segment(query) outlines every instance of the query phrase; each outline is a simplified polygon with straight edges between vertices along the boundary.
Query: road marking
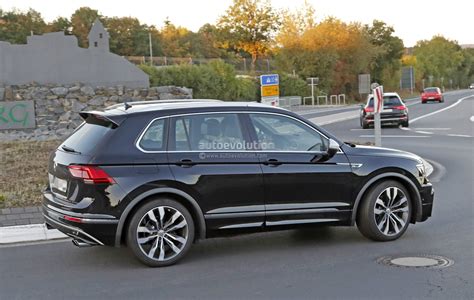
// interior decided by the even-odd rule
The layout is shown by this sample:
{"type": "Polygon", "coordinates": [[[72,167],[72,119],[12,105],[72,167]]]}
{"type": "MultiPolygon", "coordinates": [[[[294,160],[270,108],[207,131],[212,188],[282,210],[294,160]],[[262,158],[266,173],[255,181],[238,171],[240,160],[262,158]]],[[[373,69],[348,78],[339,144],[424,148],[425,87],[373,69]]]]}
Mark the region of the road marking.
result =
{"type": "Polygon", "coordinates": [[[400,129],[406,131],[410,131],[411,129],[407,127],[399,127],[400,129]]]}
{"type": "Polygon", "coordinates": [[[413,128],[416,130],[430,130],[434,131],[441,130],[449,130],[452,128],[413,128]]]}
{"type": "Polygon", "coordinates": [[[364,129],[358,128],[360,129],[350,129],[350,131],[364,131],[368,129],[364,129]]]}
{"type": "Polygon", "coordinates": [[[416,133],[425,134],[434,134],[432,132],[422,131],[415,131],[416,133]]]}
{"type": "Polygon", "coordinates": [[[474,122],[474,116],[471,116],[470,119],[471,122],[474,122]]]}
{"type": "MultiPolygon", "coordinates": [[[[431,136],[415,136],[397,135],[383,135],[382,138],[428,138],[431,136]]],[[[374,135],[360,135],[359,137],[369,138],[374,137],[374,135]]]]}
{"type": "Polygon", "coordinates": [[[444,111],[452,108],[456,106],[462,102],[464,100],[468,98],[474,97],[474,95],[469,95],[471,96],[464,97],[460,99],[451,105],[447,107],[441,109],[416,118],[412,120],[410,120],[410,123],[413,123],[421,119],[437,114],[444,111]]]}
{"type": "Polygon", "coordinates": [[[469,137],[467,138],[473,137],[469,135],[459,134],[447,134],[447,136],[458,137],[469,137]]]}

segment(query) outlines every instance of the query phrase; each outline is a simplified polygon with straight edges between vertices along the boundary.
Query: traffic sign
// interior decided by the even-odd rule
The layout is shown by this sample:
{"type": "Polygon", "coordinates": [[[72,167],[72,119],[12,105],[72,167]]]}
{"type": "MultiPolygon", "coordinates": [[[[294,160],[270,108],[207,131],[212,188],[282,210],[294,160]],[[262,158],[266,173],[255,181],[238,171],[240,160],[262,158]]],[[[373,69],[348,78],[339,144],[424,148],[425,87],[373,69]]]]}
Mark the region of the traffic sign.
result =
{"type": "Polygon", "coordinates": [[[272,85],[278,85],[279,83],[279,75],[277,74],[269,74],[265,75],[261,75],[260,78],[260,82],[261,86],[272,85]]]}
{"type": "Polygon", "coordinates": [[[264,85],[262,86],[261,87],[261,96],[264,97],[268,97],[279,96],[279,85],[264,85]]]}

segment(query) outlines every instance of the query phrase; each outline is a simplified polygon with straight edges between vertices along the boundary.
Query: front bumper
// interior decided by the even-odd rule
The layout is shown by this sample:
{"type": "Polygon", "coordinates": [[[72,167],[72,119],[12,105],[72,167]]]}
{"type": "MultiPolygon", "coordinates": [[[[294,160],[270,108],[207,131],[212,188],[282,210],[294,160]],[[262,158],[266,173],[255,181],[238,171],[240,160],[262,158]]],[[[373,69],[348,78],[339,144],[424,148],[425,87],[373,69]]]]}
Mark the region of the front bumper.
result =
{"type": "Polygon", "coordinates": [[[111,216],[104,218],[104,215],[84,214],[67,211],[48,203],[47,197],[45,197],[42,208],[42,212],[47,226],[54,228],[69,236],[80,243],[90,245],[115,245],[115,236],[118,223],[118,220],[111,216]]]}
{"type": "Polygon", "coordinates": [[[431,183],[423,184],[420,190],[420,195],[422,203],[422,209],[421,218],[417,221],[422,222],[428,219],[432,215],[432,211],[434,199],[434,190],[431,183]]]}

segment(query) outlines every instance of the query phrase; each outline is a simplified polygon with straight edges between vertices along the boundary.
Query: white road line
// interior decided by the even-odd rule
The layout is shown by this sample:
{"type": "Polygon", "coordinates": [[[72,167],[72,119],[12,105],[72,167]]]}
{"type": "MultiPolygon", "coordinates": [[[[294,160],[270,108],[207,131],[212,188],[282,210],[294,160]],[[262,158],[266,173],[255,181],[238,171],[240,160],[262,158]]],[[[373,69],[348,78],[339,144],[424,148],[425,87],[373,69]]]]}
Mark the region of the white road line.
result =
{"type": "Polygon", "coordinates": [[[364,131],[368,129],[366,129],[358,128],[360,129],[350,129],[350,131],[364,131]]]}
{"type": "Polygon", "coordinates": [[[415,131],[416,133],[425,134],[434,134],[432,132],[422,131],[415,131]]]}
{"type": "Polygon", "coordinates": [[[470,119],[471,122],[474,122],[474,116],[471,116],[470,119]]]}
{"type": "Polygon", "coordinates": [[[449,130],[452,128],[413,128],[416,130],[430,130],[434,131],[441,130],[449,130]]]}
{"type": "Polygon", "coordinates": [[[469,95],[471,96],[464,97],[460,99],[454,103],[449,106],[439,110],[421,116],[414,119],[410,120],[410,123],[413,123],[421,119],[437,114],[444,111],[452,108],[456,106],[462,102],[464,100],[468,98],[474,97],[474,95],[469,95]]]}
{"type": "Polygon", "coordinates": [[[456,137],[469,137],[467,138],[473,137],[469,135],[457,134],[447,134],[447,136],[456,137]]]}
{"type": "MultiPolygon", "coordinates": [[[[383,135],[382,138],[428,138],[431,136],[415,136],[397,135],[383,135]]],[[[370,138],[374,137],[374,135],[361,135],[358,137],[370,138]]]]}

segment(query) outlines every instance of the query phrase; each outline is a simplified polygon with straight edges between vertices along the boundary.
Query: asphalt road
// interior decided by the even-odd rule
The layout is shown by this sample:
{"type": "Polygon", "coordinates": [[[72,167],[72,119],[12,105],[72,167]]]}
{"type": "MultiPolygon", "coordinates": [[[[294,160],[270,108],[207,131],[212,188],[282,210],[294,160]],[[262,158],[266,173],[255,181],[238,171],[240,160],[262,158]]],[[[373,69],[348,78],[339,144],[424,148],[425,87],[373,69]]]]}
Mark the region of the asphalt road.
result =
{"type": "MultiPolygon", "coordinates": [[[[435,170],[431,177],[436,191],[433,215],[427,222],[412,225],[401,239],[386,243],[371,242],[360,235],[356,228],[337,227],[308,230],[297,230],[205,240],[194,246],[188,256],[179,264],[168,268],[154,269],[144,267],[131,256],[127,249],[97,247],[81,249],[75,247],[69,242],[61,242],[0,248],[0,299],[99,298],[133,299],[196,298],[202,299],[299,298],[417,298],[474,299],[474,257],[473,218],[474,122],[470,120],[474,114],[474,96],[460,102],[454,107],[418,120],[411,124],[410,130],[395,128],[383,128],[383,146],[412,151],[434,162],[435,170]],[[384,266],[375,262],[380,256],[428,254],[444,255],[454,260],[454,265],[444,269],[419,269],[384,266]]],[[[343,139],[354,141],[371,141],[372,129],[361,130],[357,119],[324,126],[343,139]]],[[[410,105],[410,116],[412,120],[456,103],[460,98],[474,94],[468,90],[447,95],[445,104],[410,105]]]]}

